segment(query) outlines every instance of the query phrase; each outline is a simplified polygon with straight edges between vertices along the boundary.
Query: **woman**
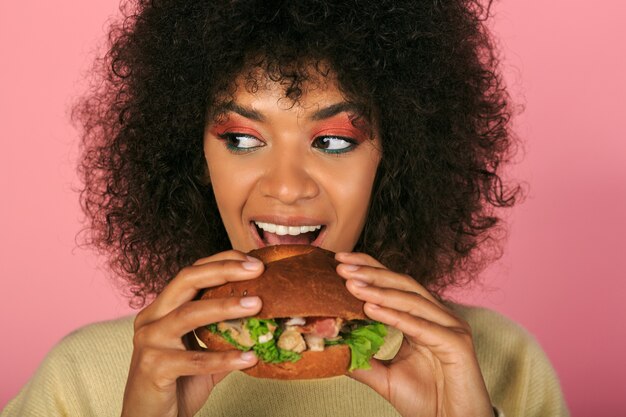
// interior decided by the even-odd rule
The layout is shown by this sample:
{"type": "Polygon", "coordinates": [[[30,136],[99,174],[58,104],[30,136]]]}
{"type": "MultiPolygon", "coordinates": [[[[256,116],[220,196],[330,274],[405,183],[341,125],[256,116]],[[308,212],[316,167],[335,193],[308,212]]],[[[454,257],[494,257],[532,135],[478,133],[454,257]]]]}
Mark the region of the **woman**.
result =
{"type": "Polygon", "coordinates": [[[134,302],[143,307],[136,317],[90,326],[69,336],[50,354],[33,380],[5,410],[6,415],[114,415],[133,416],[250,415],[467,416],[567,414],[553,369],[530,335],[492,312],[444,302],[443,289],[472,280],[494,252],[498,226],[494,208],[513,206],[519,190],[504,186],[498,171],[512,150],[507,96],[497,71],[497,60],[482,20],[487,12],[477,2],[378,2],[156,1],[127,6],[127,20],[111,30],[112,46],[104,62],[103,79],[76,109],[75,116],[84,126],[81,172],[85,185],[80,201],[92,222],[88,243],[110,254],[111,269],[127,280],[134,302]],[[260,246],[282,243],[312,243],[335,252],[347,288],[365,303],[365,314],[404,332],[398,355],[390,362],[372,362],[373,369],[326,380],[292,382],[256,380],[236,371],[255,365],[257,359],[246,352],[188,352],[182,338],[194,328],[221,320],[254,315],[263,301],[254,297],[224,300],[193,301],[199,290],[228,281],[256,279],[264,267],[244,253],[260,246]],[[319,234],[280,235],[278,228],[321,225],[319,234]]]}

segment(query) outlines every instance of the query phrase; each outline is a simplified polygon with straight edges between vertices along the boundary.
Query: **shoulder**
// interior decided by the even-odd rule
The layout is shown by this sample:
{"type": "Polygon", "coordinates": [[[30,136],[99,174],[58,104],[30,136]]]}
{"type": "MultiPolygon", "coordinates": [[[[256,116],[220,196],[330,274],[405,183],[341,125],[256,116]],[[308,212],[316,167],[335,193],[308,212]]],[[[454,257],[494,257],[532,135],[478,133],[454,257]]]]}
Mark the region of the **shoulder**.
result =
{"type": "Polygon", "coordinates": [[[493,402],[508,415],[543,416],[567,416],[568,412],[564,402],[558,378],[547,356],[533,335],[519,324],[501,314],[487,308],[468,306],[446,302],[447,306],[457,315],[467,321],[471,328],[476,355],[493,402]]]}
{"type": "Polygon", "coordinates": [[[445,303],[451,310],[470,325],[476,354],[486,380],[499,380],[512,372],[517,372],[531,360],[543,358],[543,352],[534,337],[525,329],[517,323],[501,314],[490,309],[450,303],[445,303]]]}
{"type": "Polygon", "coordinates": [[[62,366],[61,371],[65,376],[71,372],[73,378],[88,380],[93,380],[93,374],[101,375],[106,374],[116,378],[125,378],[127,374],[133,347],[133,330],[134,316],[127,316],[117,319],[89,324],[74,331],[63,338],[51,351],[42,365],[57,369],[62,366]]]}
{"type": "Polygon", "coordinates": [[[524,328],[519,324],[507,317],[495,311],[482,307],[471,306],[448,302],[444,303],[457,315],[467,321],[472,329],[474,339],[483,343],[491,345],[494,341],[505,342],[505,344],[497,343],[503,348],[507,345],[523,345],[536,343],[534,337],[524,328]]]}
{"type": "Polygon", "coordinates": [[[94,323],[81,327],[65,336],[47,355],[44,365],[53,365],[59,361],[65,364],[68,360],[72,367],[78,368],[88,366],[94,366],[100,363],[115,363],[126,360],[132,351],[133,328],[134,316],[127,316],[118,319],[94,323]]]}
{"type": "Polygon", "coordinates": [[[90,324],[73,331],[63,338],[55,348],[59,350],[70,350],[79,348],[83,348],[91,350],[115,352],[125,351],[130,346],[132,349],[133,325],[135,316],[132,315],[113,320],[99,322],[90,324]]]}
{"type": "Polygon", "coordinates": [[[78,329],[64,337],[47,355],[30,381],[7,406],[1,416],[34,415],[59,416],[66,415],[119,415],[125,382],[132,353],[132,343],[134,315],[118,319],[91,324],[78,329]]]}

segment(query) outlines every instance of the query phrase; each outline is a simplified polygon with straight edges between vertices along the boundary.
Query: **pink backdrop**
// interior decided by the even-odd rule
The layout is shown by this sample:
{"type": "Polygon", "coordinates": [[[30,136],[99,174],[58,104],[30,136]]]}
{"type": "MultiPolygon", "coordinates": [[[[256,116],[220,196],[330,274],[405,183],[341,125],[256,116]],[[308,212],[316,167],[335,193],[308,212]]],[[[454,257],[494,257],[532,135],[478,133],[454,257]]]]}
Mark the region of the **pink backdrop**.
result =
{"type": "MultiPolygon", "coordinates": [[[[459,300],[488,306],[518,321],[536,335],[557,369],[573,416],[626,416],[626,309],[622,306],[626,296],[626,143],[626,31],[620,25],[626,17],[626,3],[616,0],[595,3],[584,1],[505,0],[496,5],[495,32],[500,36],[508,79],[515,100],[526,108],[516,122],[519,134],[527,140],[525,155],[513,173],[530,184],[529,199],[511,213],[507,254],[485,274],[484,287],[455,295],[459,300]]],[[[17,393],[55,342],[80,325],[131,313],[91,254],[75,247],[74,238],[80,227],[75,178],[76,134],[69,125],[67,112],[70,101],[81,89],[81,74],[87,70],[95,45],[101,42],[106,19],[117,13],[117,0],[93,2],[23,0],[19,2],[0,2],[0,103],[1,171],[0,260],[3,288],[0,292],[0,408],[17,393]],[[76,298],[70,303],[62,301],[71,295],[76,298]]]]}

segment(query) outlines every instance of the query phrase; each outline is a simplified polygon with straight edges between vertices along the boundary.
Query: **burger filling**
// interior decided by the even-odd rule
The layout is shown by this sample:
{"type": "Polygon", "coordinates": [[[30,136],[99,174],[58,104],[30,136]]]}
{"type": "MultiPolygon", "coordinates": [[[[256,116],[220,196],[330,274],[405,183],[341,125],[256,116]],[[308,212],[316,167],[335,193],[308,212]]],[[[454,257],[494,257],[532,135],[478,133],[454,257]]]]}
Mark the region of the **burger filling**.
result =
{"type": "Polygon", "coordinates": [[[346,344],[351,348],[351,364],[349,370],[370,368],[369,361],[382,345],[387,331],[384,325],[378,322],[361,320],[345,321],[339,318],[325,317],[292,317],[280,319],[266,319],[250,318],[231,320],[209,325],[208,329],[213,333],[218,334],[238,349],[246,351],[253,350],[262,361],[273,363],[279,363],[288,361],[295,362],[301,358],[301,353],[305,351],[323,351],[327,346],[346,344]]]}

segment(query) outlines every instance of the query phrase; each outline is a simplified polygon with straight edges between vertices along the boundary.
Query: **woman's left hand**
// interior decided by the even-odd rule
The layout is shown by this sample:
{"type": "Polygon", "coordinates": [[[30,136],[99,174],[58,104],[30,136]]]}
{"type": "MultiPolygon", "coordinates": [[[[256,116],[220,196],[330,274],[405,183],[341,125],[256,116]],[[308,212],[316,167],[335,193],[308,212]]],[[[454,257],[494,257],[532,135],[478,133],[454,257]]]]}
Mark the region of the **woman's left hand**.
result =
{"type": "Polygon", "coordinates": [[[474,349],[471,330],[467,322],[456,316],[410,276],[391,271],[371,256],[361,253],[344,253],[336,254],[336,259],[341,263],[337,268],[338,274],[347,279],[347,288],[356,297],[366,302],[363,309],[369,318],[394,327],[405,333],[401,348],[393,360],[386,362],[371,359],[372,370],[356,370],[348,375],[368,385],[390,402],[402,416],[465,417],[485,417],[494,415],[489,396],[478,363],[474,349]]]}

